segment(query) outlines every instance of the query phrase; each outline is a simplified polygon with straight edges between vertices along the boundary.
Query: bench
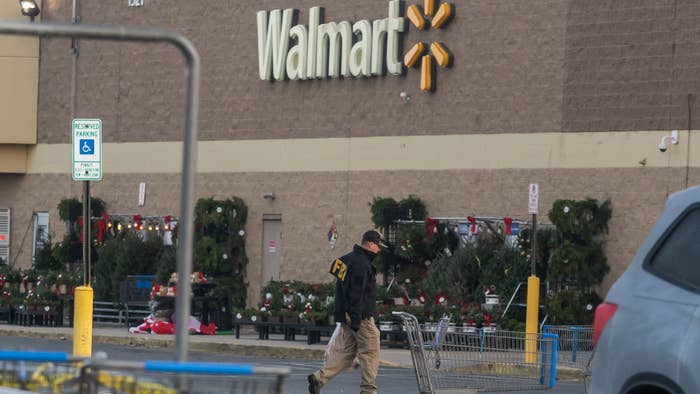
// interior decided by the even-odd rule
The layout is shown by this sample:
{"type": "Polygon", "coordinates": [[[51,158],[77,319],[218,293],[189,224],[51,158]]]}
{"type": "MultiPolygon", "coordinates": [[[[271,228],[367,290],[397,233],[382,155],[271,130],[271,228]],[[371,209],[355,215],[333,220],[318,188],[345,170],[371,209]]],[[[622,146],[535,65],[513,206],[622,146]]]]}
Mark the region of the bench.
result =
{"type": "Polygon", "coordinates": [[[13,316],[14,312],[12,308],[8,305],[4,305],[0,306],[0,321],[4,321],[11,324],[13,321],[13,316]]]}
{"type": "Polygon", "coordinates": [[[62,310],[59,308],[51,308],[47,307],[45,308],[30,309],[26,308],[18,308],[15,313],[15,323],[24,326],[32,326],[36,325],[57,327],[61,325],[61,318],[62,310]]]}
{"type": "Polygon", "coordinates": [[[152,312],[148,302],[141,302],[133,301],[124,304],[125,314],[125,322],[128,328],[134,325],[140,325],[146,317],[148,317],[152,312]]]}
{"type": "Polygon", "coordinates": [[[99,323],[124,324],[125,320],[125,316],[123,307],[110,301],[93,301],[93,322],[99,323]]]}
{"type": "Polygon", "coordinates": [[[320,342],[321,336],[324,335],[330,338],[335,330],[336,326],[309,326],[307,336],[307,344],[312,344],[320,342]]]}
{"type": "Polygon", "coordinates": [[[235,338],[238,339],[240,338],[240,332],[241,326],[246,326],[246,325],[255,327],[257,323],[246,319],[247,320],[240,320],[236,319],[232,324],[232,329],[234,332],[235,338]]]}
{"type": "Polygon", "coordinates": [[[120,283],[120,301],[124,307],[125,313],[125,323],[128,327],[141,324],[145,318],[151,314],[151,309],[149,303],[150,293],[155,277],[152,275],[128,275],[125,280],[120,283]]]}

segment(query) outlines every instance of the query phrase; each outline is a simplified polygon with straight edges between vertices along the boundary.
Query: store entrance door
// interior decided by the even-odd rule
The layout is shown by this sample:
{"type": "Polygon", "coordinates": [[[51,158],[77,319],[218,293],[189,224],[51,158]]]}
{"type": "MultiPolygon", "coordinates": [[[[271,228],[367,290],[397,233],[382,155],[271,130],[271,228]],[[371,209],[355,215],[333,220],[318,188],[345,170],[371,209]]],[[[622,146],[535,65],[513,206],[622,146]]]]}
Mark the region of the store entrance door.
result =
{"type": "Polygon", "coordinates": [[[281,215],[264,215],[263,220],[262,278],[261,282],[264,287],[270,280],[279,280],[280,272],[281,238],[281,215]]]}

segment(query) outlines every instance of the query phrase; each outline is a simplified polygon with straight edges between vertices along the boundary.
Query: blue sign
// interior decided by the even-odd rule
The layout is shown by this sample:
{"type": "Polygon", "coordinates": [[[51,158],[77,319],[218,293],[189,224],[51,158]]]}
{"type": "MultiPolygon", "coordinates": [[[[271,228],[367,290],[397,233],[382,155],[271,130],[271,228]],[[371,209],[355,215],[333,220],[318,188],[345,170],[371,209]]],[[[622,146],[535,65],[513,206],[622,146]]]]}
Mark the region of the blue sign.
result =
{"type": "Polygon", "coordinates": [[[468,235],[468,225],[465,223],[459,223],[459,235],[468,235]]]}
{"type": "Polygon", "coordinates": [[[511,228],[511,235],[518,235],[519,233],[519,223],[512,223],[511,228]]]}
{"type": "Polygon", "coordinates": [[[95,143],[94,139],[80,139],[79,142],[79,154],[84,155],[91,155],[95,153],[94,144],[95,143]]]}

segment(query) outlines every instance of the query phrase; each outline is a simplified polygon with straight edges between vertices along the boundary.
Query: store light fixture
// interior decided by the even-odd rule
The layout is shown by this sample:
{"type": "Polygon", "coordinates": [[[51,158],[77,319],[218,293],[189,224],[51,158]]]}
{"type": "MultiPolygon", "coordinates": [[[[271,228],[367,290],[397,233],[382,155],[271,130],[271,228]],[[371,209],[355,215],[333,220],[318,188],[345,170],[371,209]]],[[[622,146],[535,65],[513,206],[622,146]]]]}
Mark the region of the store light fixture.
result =
{"type": "Polygon", "coordinates": [[[30,17],[30,21],[33,22],[35,17],[39,15],[40,11],[38,6],[35,0],[19,0],[20,5],[22,14],[30,17]]]}

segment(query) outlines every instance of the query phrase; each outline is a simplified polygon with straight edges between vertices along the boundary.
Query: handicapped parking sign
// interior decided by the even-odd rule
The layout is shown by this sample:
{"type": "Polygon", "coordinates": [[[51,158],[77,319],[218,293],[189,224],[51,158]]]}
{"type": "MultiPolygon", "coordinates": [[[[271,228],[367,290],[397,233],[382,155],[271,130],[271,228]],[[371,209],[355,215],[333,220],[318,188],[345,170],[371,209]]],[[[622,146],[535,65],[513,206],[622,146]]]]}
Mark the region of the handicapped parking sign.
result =
{"type": "Polygon", "coordinates": [[[90,155],[94,154],[94,150],[95,142],[93,139],[81,139],[79,142],[80,150],[80,154],[83,155],[90,155]]]}
{"type": "Polygon", "coordinates": [[[77,181],[99,181],[102,177],[102,124],[100,119],[74,119],[72,123],[72,155],[73,159],[72,178],[77,181]]]}

